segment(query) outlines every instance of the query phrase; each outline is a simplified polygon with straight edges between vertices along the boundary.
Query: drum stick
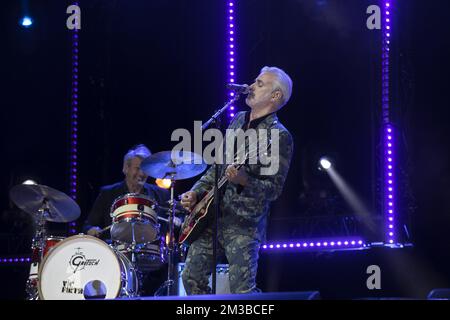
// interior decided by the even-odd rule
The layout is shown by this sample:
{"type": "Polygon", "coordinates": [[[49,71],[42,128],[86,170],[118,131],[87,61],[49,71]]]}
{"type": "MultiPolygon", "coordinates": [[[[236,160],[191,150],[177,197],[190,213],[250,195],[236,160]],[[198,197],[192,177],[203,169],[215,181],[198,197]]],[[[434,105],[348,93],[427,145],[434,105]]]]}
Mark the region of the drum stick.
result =
{"type": "Polygon", "coordinates": [[[168,219],[158,216],[157,219],[160,220],[167,222],[169,222],[168,219]]]}
{"type": "Polygon", "coordinates": [[[110,225],[104,228],[99,231],[100,234],[110,229],[112,225],[110,225]]]}
{"type": "MultiPolygon", "coordinates": [[[[177,227],[181,226],[182,222],[180,218],[174,217],[174,225],[177,227]]],[[[169,223],[169,220],[165,218],[161,217],[158,216],[157,219],[160,220],[164,221],[168,223],[169,223]]]]}

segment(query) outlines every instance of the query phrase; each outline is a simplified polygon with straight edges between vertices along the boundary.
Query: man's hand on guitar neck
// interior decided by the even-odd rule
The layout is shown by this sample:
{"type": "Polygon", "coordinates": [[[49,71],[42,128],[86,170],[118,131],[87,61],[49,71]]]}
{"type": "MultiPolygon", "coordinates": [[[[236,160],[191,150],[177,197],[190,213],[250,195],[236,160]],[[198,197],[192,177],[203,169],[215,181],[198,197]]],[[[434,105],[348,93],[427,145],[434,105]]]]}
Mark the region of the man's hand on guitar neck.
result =
{"type": "Polygon", "coordinates": [[[235,184],[239,184],[245,187],[247,185],[248,181],[248,176],[243,166],[239,170],[234,167],[234,165],[229,165],[226,170],[225,173],[226,178],[231,182],[235,184]]]}
{"type": "Polygon", "coordinates": [[[186,210],[190,211],[194,206],[197,202],[197,196],[196,192],[192,191],[189,191],[181,195],[181,204],[186,210]]]}

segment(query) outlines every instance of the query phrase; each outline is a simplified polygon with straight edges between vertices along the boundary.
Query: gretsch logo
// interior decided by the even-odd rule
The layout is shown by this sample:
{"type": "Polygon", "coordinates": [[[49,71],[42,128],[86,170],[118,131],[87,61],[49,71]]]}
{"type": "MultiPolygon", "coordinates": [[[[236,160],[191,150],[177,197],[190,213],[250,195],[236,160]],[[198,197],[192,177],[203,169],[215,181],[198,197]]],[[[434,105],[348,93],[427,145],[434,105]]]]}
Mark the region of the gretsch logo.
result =
{"type": "Polygon", "coordinates": [[[100,259],[87,259],[84,254],[81,250],[83,248],[76,248],[76,252],[75,253],[70,259],[69,264],[74,273],[83,270],[87,267],[99,265],[100,259]]]}

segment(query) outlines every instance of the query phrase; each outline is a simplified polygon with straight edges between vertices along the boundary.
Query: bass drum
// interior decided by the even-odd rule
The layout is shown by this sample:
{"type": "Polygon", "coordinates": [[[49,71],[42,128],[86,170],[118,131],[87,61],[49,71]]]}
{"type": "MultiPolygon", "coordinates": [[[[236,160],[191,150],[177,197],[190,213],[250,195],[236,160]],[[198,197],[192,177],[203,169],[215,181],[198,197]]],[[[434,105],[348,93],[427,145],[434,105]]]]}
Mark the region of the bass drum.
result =
{"type": "Polygon", "coordinates": [[[76,235],[59,242],[44,259],[39,270],[38,281],[39,298],[43,300],[60,300],[111,299],[121,297],[132,297],[138,294],[138,279],[130,261],[121,253],[111,248],[103,241],[89,235],[76,235]]]}

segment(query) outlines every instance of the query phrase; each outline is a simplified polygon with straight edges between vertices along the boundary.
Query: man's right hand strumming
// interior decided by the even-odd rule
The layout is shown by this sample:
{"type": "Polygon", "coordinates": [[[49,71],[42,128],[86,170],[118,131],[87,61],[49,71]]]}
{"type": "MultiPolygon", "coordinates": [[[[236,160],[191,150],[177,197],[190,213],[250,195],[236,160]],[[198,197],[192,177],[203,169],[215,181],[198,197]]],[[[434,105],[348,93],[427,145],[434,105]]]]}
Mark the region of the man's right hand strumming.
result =
{"type": "Polygon", "coordinates": [[[197,196],[196,192],[192,191],[189,191],[181,195],[181,204],[185,209],[190,211],[197,201],[197,196]]]}

